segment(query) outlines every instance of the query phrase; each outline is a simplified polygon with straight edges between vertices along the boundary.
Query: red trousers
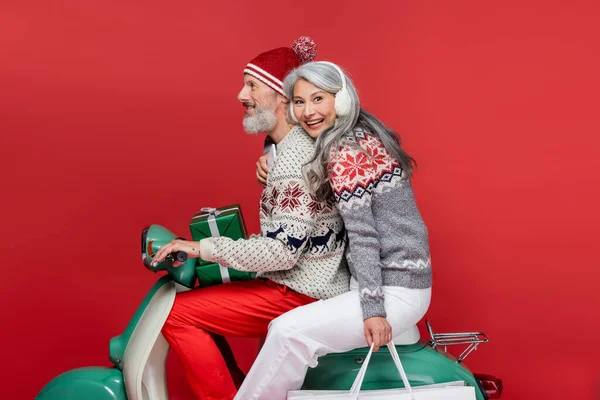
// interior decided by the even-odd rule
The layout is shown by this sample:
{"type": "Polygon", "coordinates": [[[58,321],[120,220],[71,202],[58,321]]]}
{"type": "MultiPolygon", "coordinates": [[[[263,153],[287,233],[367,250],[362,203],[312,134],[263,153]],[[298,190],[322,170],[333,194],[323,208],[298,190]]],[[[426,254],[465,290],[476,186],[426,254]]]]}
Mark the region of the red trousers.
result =
{"type": "Polygon", "coordinates": [[[221,336],[265,338],[267,333],[269,323],[278,316],[294,308],[311,303],[314,299],[266,279],[259,279],[248,281],[230,283],[178,293],[169,316],[162,330],[164,336],[181,361],[188,380],[198,399],[205,400],[232,400],[237,390],[230,370],[240,370],[227,359],[232,356],[225,341],[221,336]]]}

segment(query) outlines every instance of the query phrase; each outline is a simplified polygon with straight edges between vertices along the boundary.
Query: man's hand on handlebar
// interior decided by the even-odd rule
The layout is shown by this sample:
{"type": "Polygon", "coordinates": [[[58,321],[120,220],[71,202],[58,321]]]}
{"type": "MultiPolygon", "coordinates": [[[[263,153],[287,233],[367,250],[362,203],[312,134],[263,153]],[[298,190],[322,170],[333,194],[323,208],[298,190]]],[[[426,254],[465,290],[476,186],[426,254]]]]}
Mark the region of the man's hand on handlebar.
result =
{"type": "MultiPolygon", "coordinates": [[[[200,249],[200,244],[199,242],[177,239],[172,241],[161,247],[159,251],[153,256],[152,261],[152,265],[155,266],[162,262],[168,256],[172,253],[183,252],[187,254],[188,258],[198,258],[200,255],[199,251],[200,249]]],[[[182,262],[174,261],[173,266],[178,266],[182,264],[182,262]]]]}

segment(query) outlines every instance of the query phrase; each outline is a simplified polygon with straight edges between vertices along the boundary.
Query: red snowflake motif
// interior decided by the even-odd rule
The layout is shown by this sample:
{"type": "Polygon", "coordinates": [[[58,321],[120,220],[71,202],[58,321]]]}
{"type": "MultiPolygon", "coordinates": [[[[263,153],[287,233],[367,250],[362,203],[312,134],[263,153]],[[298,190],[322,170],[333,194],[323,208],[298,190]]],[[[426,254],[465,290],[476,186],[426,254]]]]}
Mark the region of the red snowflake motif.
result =
{"type": "Polygon", "coordinates": [[[336,171],[338,175],[342,175],[352,181],[356,180],[357,177],[361,177],[363,178],[367,176],[367,171],[372,168],[372,166],[368,158],[364,153],[360,152],[354,156],[349,153],[345,155],[345,159],[340,160],[337,164],[344,169],[336,171]]]}
{"type": "Polygon", "coordinates": [[[305,194],[301,189],[297,183],[292,183],[282,192],[282,199],[280,203],[283,210],[284,209],[288,208],[292,211],[301,205],[300,199],[305,194]]]}
{"type": "Polygon", "coordinates": [[[321,211],[321,206],[316,196],[312,194],[310,194],[310,199],[311,199],[307,207],[309,211],[313,217],[321,211]]]}
{"type": "Polygon", "coordinates": [[[372,146],[367,147],[367,151],[371,157],[371,161],[374,166],[383,167],[389,163],[388,154],[384,147],[381,143],[377,142],[372,146]]]}

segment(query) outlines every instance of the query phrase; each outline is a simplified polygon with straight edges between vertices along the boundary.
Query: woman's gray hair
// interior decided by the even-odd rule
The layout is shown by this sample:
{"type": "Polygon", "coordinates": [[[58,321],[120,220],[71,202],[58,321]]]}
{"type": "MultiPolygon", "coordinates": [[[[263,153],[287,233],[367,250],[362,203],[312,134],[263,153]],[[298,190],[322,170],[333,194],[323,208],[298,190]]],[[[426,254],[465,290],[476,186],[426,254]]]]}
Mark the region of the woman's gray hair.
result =
{"type": "MultiPolygon", "coordinates": [[[[402,148],[400,139],[397,133],[387,127],[377,118],[360,107],[360,101],[354,85],[346,73],[342,70],[346,86],[351,102],[350,112],[346,115],[337,117],[334,124],[321,133],[316,140],[316,148],[314,157],[303,167],[303,174],[309,185],[319,199],[326,199],[333,195],[328,176],[328,167],[331,148],[337,149],[342,143],[346,145],[358,143],[356,133],[362,131],[379,138],[390,155],[399,162],[403,170],[403,178],[408,179],[412,173],[414,161],[402,148]]],[[[287,97],[293,102],[295,84],[302,79],[325,91],[335,95],[342,87],[342,77],[335,67],[328,62],[309,62],[290,72],[283,82],[283,90],[287,97]]]]}

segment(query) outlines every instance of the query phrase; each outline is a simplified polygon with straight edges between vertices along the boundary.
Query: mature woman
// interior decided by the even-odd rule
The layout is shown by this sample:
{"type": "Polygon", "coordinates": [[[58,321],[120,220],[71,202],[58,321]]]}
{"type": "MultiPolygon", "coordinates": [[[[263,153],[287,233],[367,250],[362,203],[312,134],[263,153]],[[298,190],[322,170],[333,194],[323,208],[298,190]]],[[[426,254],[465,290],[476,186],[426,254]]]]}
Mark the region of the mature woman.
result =
{"type": "Polygon", "coordinates": [[[288,391],[301,387],[308,366],[316,367],[318,357],[331,352],[342,352],[372,344],[377,349],[418,322],[428,309],[431,293],[431,269],[426,228],[417,209],[410,183],[413,159],[402,149],[398,136],[375,117],[362,109],[353,83],[337,65],[327,62],[311,62],[292,71],[284,81],[284,90],[290,100],[290,118],[304,128],[316,141],[316,154],[304,168],[304,175],[318,199],[334,198],[345,224],[348,236],[347,259],[352,276],[350,291],[339,296],[294,309],[271,322],[266,342],[236,397],[240,400],[257,399],[284,400],[288,391]]]}

